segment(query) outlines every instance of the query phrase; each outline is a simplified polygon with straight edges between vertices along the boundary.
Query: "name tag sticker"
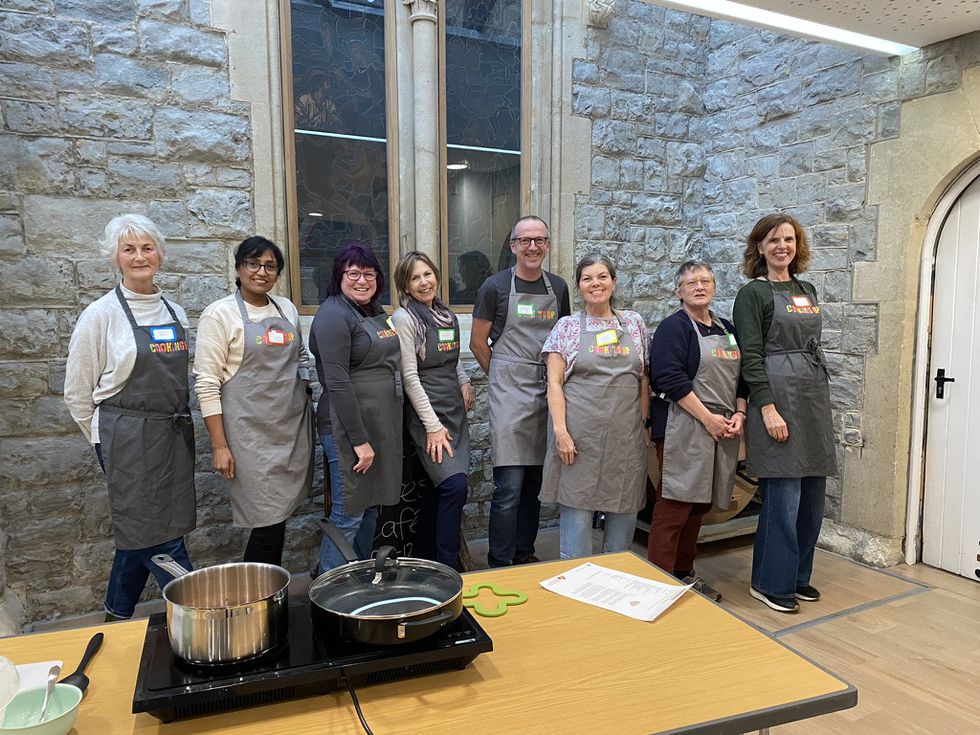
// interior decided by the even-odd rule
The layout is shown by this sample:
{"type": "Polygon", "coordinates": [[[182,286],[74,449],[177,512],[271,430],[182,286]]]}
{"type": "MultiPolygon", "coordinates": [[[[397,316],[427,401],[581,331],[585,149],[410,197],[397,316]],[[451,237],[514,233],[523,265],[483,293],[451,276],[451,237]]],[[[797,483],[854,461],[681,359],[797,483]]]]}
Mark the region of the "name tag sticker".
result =
{"type": "Polygon", "coordinates": [[[150,331],[152,342],[167,342],[176,340],[176,332],[175,328],[171,326],[165,327],[151,327],[150,331]]]}
{"type": "Polygon", "coordinates": [[[269,329],[267,332],[268,343],[272,345],[284,345],[286,341],[285,333],[276,329],[269,329]]]}
{"type": "Polygon", "coordinates": [[[737,342],[734,334],[728,334],[728,342],[729,346],[733,347],[737,347],[737,342]]]}
{"type": "Polygon", "coordinates": [[[798,307],[808,307],[812,305],[808,297],[804,295],[805,296],[792,296],[791,298],[794,305],[798,307]]]}
{"type": "Polygon", "coordinates": [[[518,303],[516,306],[516,314],[519,316],[527,316],[534,317],[534,308],[533,304],[528,304],[518,303]]]}
{"type": "Polygon", "coordinates": [[[438,331],[438,342],[445,343],[455,341],[455,329],[449,328],[439,328],[438,331]]]}
{"type": "Polygon", "coordinates": [[[604,346],[613,345],[618,343],[618,335],[616,329],[608,329],[596,334],[596,345],[601,347],[604,346]]]}
{"type": "Polygon", "coordinates": [[[393,322],[390,316],[386,320],[386,325],[393,330],[395,329],[393,322]]]}

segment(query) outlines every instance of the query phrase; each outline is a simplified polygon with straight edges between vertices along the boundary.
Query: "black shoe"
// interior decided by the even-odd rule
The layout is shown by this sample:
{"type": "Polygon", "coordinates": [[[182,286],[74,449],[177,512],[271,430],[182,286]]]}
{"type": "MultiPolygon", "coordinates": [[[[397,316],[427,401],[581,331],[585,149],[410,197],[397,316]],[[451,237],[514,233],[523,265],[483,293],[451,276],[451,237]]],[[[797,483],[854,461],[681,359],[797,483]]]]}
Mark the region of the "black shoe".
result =
{"type": "Polygon", "coordinates": [[[762,602],[772,609],[780,612],[789,613],[796,613],[799,609],[799,605],[794,597],[780,597],[767,595],[757,590],[753,587],[750,587],[750,595],[754,598],[762,602]]]}
{"type": "Polygon", "coordinates": [[[531,556],[519,558],[515,558],[512,563],[514,565],[520,565],[533,563],[537,563],[541,561],[537,556],[532,554],[531,556]]]}
{"type": "Polygon", "coordinates": [[[821,596],[819,591],[812,586],[808,585],[798,586],[795,591],[795,598],[799,600],[811,602],[818,601],[821,596]]]}
{"type": "Polygon", "coordinates": [[[698,574],[693,572],[680,580],[684,585],[692,585],[692,588],[714,602],[719,602],[721,599],[721,593],[716,590],[712,587],[698,574]]]}

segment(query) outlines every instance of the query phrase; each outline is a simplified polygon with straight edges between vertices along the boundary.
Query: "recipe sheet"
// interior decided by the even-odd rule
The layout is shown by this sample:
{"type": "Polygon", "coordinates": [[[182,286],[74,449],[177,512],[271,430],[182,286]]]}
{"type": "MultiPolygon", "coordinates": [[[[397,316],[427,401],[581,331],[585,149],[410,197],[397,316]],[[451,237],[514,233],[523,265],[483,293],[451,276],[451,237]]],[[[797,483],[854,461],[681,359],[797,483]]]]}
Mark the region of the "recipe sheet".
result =
{"type": "Polygon", "coordinates": [[[542,587],[566,597],[644,621],[653,621],[686,592],[693,585],[670,585],[586,562],[564,573],[540,582],[542,587]]]}

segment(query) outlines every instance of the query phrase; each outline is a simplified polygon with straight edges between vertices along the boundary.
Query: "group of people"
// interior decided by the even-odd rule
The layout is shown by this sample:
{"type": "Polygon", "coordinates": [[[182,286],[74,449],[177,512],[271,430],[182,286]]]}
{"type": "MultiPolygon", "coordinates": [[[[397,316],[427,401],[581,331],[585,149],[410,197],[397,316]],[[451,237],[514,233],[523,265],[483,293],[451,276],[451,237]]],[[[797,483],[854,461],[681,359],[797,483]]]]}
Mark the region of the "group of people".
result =
{"type": "MultiPolygon", "coordinates": [[[[654,445],[660,468],[648,548],[649,560],[707,595],[719,597],[693,568],[702,518],[713,505],[728,507],[743,431],[748,473],[759,478],[763,501],[755,543],[750,594],[777,611],[794,612],[800,601],[820,598],[809,577],[822,518],[826,477],[836,472],[827,372],[820,348],[821,312],[813,285],[799,279],[810,261],[806,236],[795,218],[779,214],[761,218],[747,238],[742,270],[750,280],[736,295],[732,322],[711,311],[716,284],[710,264],[692,259],[679,267],[673,283],[680,307],[650,335],[640,313],[615,307],[616,266],[606,255],[586,255],[575,267],[575,283],[583,308],[572,314],[568,283],[543,268],[551,244],[548,226],[539,216],[524,216],[512,228],[509,246],[516,264],[486,278],[475,295],[470,350],[487,377],[494,488],[490,505],[488,562],[492,568],[534,561],[541,502],[558,503],[561,558],[590,555],[596,517],[603,518],[602,551],[625,550],[632,544],[637,513],[647,501],[647,448],[654,445]]],[[[270,294],[285,265],[281,250],[266,238],[250,237],[235,249],[236,291],[201,312],[194,353],[195,389],[213,451],[213,465],[227,481],[234,525],[250,529],[243,560],[281,564],[287,520],[311,492],[314,436],[323,445],[329,522],[363,559],[372,554],[379,507],[399,503],[405,435],[432,484],[422,499],[414,553],[460,569],[461,526],[470,466],[468,412],[473,406],[473,389],[460,361],[460,321],[441,299],[441,271],[425,253],[409,252],[393,271],[398,307],[389,317],[381,302],[386,277],[369,245],[351,241],[336,254],[326,295],[312,323],[306,349],[296,308],[290,300],[270,294]],[[314,415],[309,377],[311,352],[322,390],[314,415]]],[[[166,241],[150,219],[130,213],[107,225],[102,250],[121,275],[120,285],[82,311],[69,346],[64,398],[105,471],[116,547],[105,603],[110,618],[130,618],[150,573],[163,587],[170,579],[150,558],[163,551],[191,569],[184,537],[196,524],[194,431],[189,405],[187,316],[153,281],[163,262],[166,241]]],[[[324,534],[317,565],[320,572],[346,562],[330,534],[324,534]]]]}

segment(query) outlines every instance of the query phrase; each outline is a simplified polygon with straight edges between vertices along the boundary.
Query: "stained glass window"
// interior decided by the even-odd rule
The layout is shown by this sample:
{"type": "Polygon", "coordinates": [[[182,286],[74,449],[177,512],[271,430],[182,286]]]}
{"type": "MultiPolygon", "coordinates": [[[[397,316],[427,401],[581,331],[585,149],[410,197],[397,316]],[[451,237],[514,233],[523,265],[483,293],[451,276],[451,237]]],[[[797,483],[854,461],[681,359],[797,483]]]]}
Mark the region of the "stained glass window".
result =
{"type": "Polygon", "coordinates": [[[291,30],[293,73],[293,101],[301,294],[295,297],[304,306],[316,306],[323,300],[331,272],[333,255],[349,241],[356,240],[371,245],[388,280],[389,258],[387,148],[385,100],[384,15],[383,0],[291,0],[291,30]]]}

